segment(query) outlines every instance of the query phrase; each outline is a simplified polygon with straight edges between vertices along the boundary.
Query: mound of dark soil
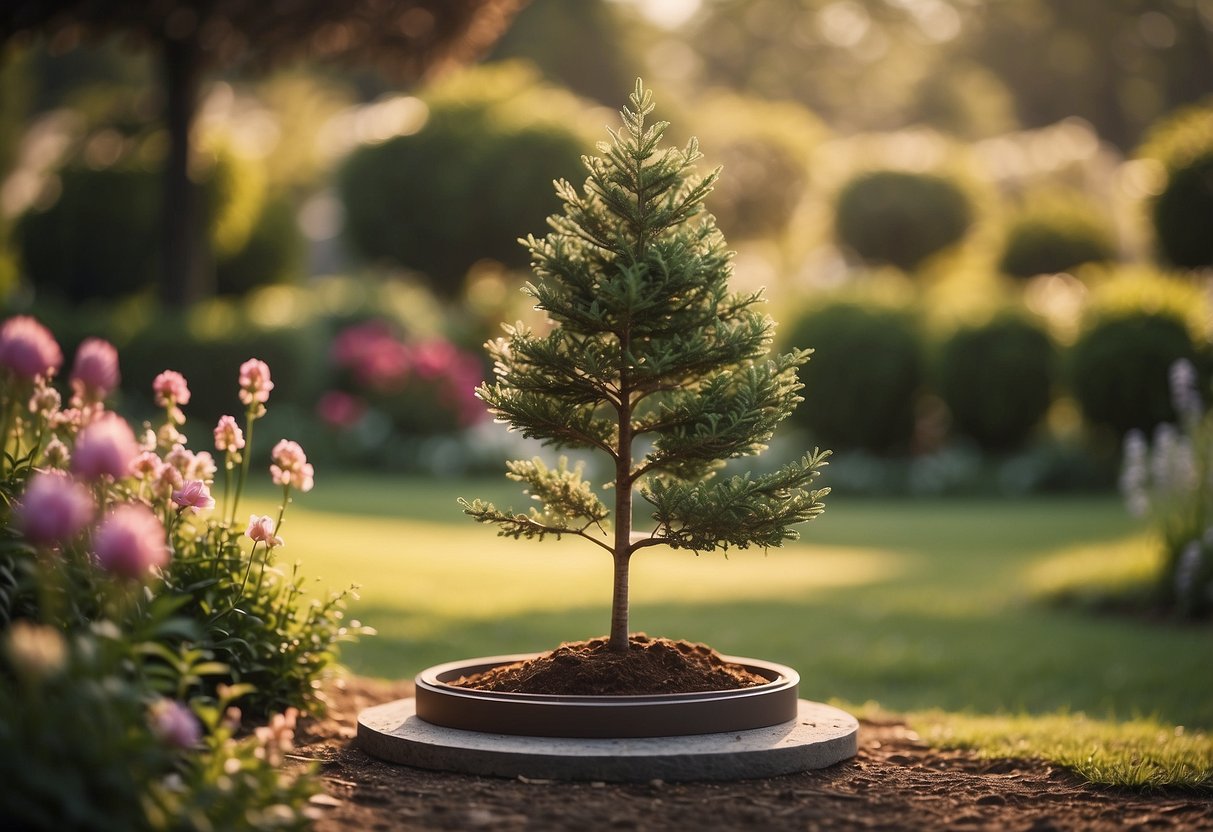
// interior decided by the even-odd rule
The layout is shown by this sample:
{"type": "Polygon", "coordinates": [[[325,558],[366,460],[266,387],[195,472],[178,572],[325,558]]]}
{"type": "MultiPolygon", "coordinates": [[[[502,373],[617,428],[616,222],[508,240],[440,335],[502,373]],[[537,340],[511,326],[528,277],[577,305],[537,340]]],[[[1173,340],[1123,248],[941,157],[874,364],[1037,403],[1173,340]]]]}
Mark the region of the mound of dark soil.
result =
{"type": "Polygon", "coordinates": [[[501,692],[564,695],[643,695],[732,690],[766,684],[769,680],[750,672],[740,665],[729,663],[707,645],[651,637],[641,633],[631,635],[629,651],[625,654],[611,651],[606,637],[563,644],[553,651],[525,661],[497,667],[483,673],[461,678],[451,683],[455,686],[501,692]]]}

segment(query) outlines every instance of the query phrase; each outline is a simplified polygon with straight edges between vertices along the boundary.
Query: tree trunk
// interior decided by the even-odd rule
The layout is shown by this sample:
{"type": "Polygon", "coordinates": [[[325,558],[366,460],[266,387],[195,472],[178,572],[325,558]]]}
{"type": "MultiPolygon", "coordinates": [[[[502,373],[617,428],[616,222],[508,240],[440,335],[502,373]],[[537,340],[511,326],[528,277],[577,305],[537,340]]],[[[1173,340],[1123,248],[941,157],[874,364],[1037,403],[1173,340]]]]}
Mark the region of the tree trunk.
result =
{"type": "Polygon", "coordinates": [[[181,39],[164,38],[162,55],[165,102],[165,121],[169,138],[169,146],[164,168],[161,213],[161,254],[160,295],[163,302],[170,307],[184,307],[213,293],[213,278],[200,188],[189,178],[191,131],[199,97],[201,65],[196,42],[189,37],[181,39]]]}
{"type": "MultiPolygon", "coordinates": [[[[616,465],[615,490],[615,509],[614,574],[612,608],[609,648],[612,652],[625,653],[629,650],[629,606],[628,589],[631,548],[632,508],[632,478],[631,474],[632,458],[631,392],[625,369],[621,374],[620,393],[621,406],[619,413],[620,418],[616,465]]],[[[625,337],[620,354],[627,356],[628,341],[625,337]]]]}

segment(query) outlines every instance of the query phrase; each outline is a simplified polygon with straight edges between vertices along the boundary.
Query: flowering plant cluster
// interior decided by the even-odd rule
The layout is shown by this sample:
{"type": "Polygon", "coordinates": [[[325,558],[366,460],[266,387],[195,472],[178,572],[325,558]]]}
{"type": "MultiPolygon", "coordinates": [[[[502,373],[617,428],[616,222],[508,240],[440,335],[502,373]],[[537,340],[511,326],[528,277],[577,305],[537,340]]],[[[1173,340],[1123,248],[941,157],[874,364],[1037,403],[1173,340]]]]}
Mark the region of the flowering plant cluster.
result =
{"type": "Polygon", "coordinates": [[[474,425],[485,417],[485,410],[473,392],[483,379],[483,371],[477,358],[442,339],[408,342],[397,336],[387,321],[371,320],[344,328],[334,338],[330,351],[330,358],[338,376],[335,386],[320,398],[316,412],[325,423],[339,430],[354,430],[368,419],[384,421],[397,433],[406,437],[428,436],[453,433],[474,425]]]}
{"type": "Polygon", "coordinates": [[[1173,406],[1177,416],[1177,424],[1158,424],[1151,441],[1140,431],[1130,431],[1125,438],[1120,487],[1131,515],[1148,519],[1161,539],[1164,555],[1158,591],[1163,602],[1184,616],[1197,617],[1213,613],[1213,410],[1207,410],[1197,389],[1196,372],[1191,362],[1181,359],[1171,366],[1169,378],[1173,406]]]}
{"type": "Polygon", "coordinates": [[[19,315],[0,324],[0,742],[0,776],[6,781],[0,816],[19,819],[23,828],[294,828],[308,825],[307,799],[317,790],[309,776],[285,777],[276,767],[291,739],[297,709],[318,707],[316,683],[335,658],[335,645],[365,629],[341,624],[347,592],[309,601],[303,597],[297,566],[289,575],[273,565],[274,554],[284,545],[283,519],[293,493],[311,490],[315,474],[299,444],[284,439],[273,448],[270,475],[283,497],[276,516],[252,514],[245,524],[239,508],[250,470],[252,438],[274,386],[267,364],[252,358],[241,366],[237,385],[244,423],[225,415],[213,430],[213,450],[192,450],[184,432],[190,393],[187,379],[171,369],[156,376],[151,387],[164,418],[137,431],[105,405],[120,379],[117,350],[100,339],[86,339],[75,354],[64,393],[55,385],[65,359],[52,334],[33,318],[19,315]],[[240,735],[244,721],[269,723],[248,736],[240,735]]]}

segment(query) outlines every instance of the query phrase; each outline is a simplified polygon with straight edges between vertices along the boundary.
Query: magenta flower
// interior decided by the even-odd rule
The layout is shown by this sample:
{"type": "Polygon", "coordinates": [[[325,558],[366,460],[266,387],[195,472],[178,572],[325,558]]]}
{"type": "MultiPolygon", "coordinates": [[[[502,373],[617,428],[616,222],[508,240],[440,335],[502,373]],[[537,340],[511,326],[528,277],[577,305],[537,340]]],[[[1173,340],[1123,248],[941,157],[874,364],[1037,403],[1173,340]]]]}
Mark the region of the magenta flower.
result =
{"type": "Polygon", "coordinates": [[[232,452],[245,448],[245,440],[241,429],[233,416],[223,415],[219,420],[214,430],[215,447],[219,451],[232,452]]]}
{"type": "Polygon", "coordinates": [[[312,465],[307,463],[306,455],[298,443],[284,439],[279,441],[272,451],[272,463],[270,468],[273,482],[278,485],[291,486],[303,492],[310,491],[314,484],[314,470],[312,465]]]}
{"type": "Polygon", "coordinates": [[[202,734],[200,722],[188,706],[173,700],[161,699],[150,707],[150,724],[153,732],[158,738],[172,746],[183,749],[192,748],[200,742],[202,734]]]}
{"type": "Polygon", "coordinates": [[[88,490],[62,473],[56,472],[37,473],[30,481],[15,510],[17,526],[28,540],[36,545],[51,545],[63,543],[77,536],[92,519],[95,511],[94,502],[88,490]]]}
{"type": "Polygon", "coordinates": [[[118,506],[100,525],[94,535],[94,552],[97,562],[101,568],[118,576],[131,579],[143,579],[153,567],[161,567],[168,563],[169,555],[165,530],[161,522],[146,505],[135,503],[126,503],[118,506]]]}
{"type": "Polygon", "coordinates": [[[94,401],[104,400],[119,385],[120,379],[118,354],[116,349],[110,342],[97,338],[88,338],[80,344],[75,356],[70,378],[73,389],[84,399],[94,401]]]}
{"type": "Polygon", "coordinates": [[[331,390],[324,393],[317,402],[316,413],[323,421],[335,428],[347,428],[358,422],[365,410],[365,404],[356,397],[339,390],[331,390]]]}
{"type": "Polygon", "coordinates": [[[239,373],[240,399],[246,406],[262,405],[267,401],[274,384],[271,380],[269,367],[266,363],[257,359],[249,359],[242,364],[239,373]]]}
{"type": "Polygon", "coordinates": [[[35,319],[28,316],[15,316],[5,321],[0,328],[0,368],[5,368],[22,379],[32,379],[38,376],[49,376],[59,369],[63,361],[62,351],[49,330],[35,319]]]}
{"type": "Polygon", "coordinates": [[[123,419],[112,413],[106,413],[82,429],[77,437],[72,462],[72,472],[85,479],[94,480],[106,474],[118,480],[129,474],[132,462],[139,456],[140,451],[131,428],[123,419]]]}
{"type": "Polygon", "coordinates": [[[245,535],[255,542],[264,542],[268,548],[272,549],[284,545],[283,539],[275,535],[275,523],[269,515],[252,515],[245,535]]]}
{"type": "Polygon", "coordinates": [[[198,480],[188,480],[180,488],[172,492],[172,500],[180,509],[208,510],[214,507],[215,503],[205,482],[198,480]]]}

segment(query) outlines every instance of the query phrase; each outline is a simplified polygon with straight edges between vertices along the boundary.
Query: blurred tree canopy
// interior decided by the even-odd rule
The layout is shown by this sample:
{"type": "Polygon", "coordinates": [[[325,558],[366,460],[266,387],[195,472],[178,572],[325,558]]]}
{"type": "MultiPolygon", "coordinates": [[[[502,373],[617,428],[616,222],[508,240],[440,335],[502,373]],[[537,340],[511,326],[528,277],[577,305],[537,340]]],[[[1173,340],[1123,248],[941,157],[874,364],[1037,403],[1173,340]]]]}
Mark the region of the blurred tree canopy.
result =
{"type": "Polygon", "coordinates": [[[52,52],[66,53],[87,39],[119,35],[130,45],[155,52],[159,59],[169,148],[164,169],[162,209],[162,298],[175,306],[202,298],[213,290],[214,281],[201,220],[203,199],[189,178],[190,133],[204,73],[221,68],[261,69],[300,58],[339,59],[360,65],[374,64],[401,79],[416,79],[443,65],[467,61],[481,54],[502,32],[522,0],[342,0],[161,0],[155,3],[133,0],[10,0],[0,6],[0,43],[29,41],[36,34],[46,35],[52,52]]]}
{"type": "MultiPolygon", "coordinates": [[[[898,0],[706,0],[687,37],[699,54],[698,80],[738,88],[769,97],[799,99],[833,125],[845,130],[889,129],[916,122],[935,123],[945,129],[981,123],[963,111],[996,107],[999,96],[1008,94],[1018,120],[1026,127],[1042,126],[1075,115],[1089,120],[1103,137],[1125,150],[1135,144],[1148,124],[1163,113],[1213,92],[1213,4],[1202,0],[898,0]]],[[[991,111],[986,114],[990,134],[1005,128],[991,111]]]]}

